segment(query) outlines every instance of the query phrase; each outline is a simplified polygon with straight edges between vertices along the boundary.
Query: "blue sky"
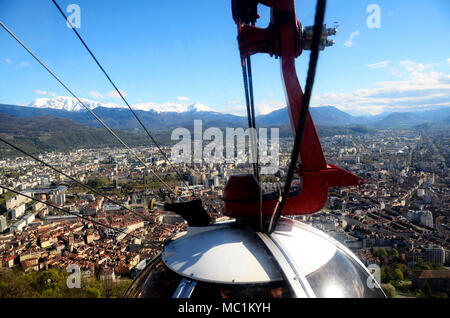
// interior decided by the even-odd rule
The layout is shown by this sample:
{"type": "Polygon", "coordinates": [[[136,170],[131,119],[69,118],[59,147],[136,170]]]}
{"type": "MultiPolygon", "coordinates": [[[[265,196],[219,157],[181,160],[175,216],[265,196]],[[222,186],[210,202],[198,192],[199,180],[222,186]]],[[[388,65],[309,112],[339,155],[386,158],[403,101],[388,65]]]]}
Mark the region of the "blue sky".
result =
{"type": "MultiPolygon", "coordinates": [[[[164,108],[164,105],[199,103],[219,111],[245,115],[242,78],[236,39],[236,28],[231,17],[229,0],[146,0],[58,0],[63,10],[71,3],[79,4],[81,11],[81,34],[120,89],[125,92],[130,103],[164,108]]],[[[450,105],[450,0],[370,0],[329,0],[325,20],[329,26],[337,20],[340,24],[336,45],[321,52],[312,101],[313,106],[332,105],[352,114],[374,114],[387,111],[408,111],[450,105]],[[377,4],[381,10],[381,28],[368,28],[366,21],[369,15],[366,11],[369,4],[377,4]]],[[[59,13],[50,0],[0,0],[0,19],[64,81],[81,97],[96,101],[121,104],[120,100],[111,93],[112,88],[72,31],[65,24],[59,13]]],[[[27,105],[38,97],[69,96],[67,92],[2,29],[0,29],[0,103],[27,105]]],[[[257,113],[266,113],[285,105],[280,76],[279,61],[264,55],[255,55],[253,59],[254,88],[257,113]]],[[[297,17],[305,25],[313,25],[315,1],[296,0],[297,17]]],[[[309,54],[305,52],[297,61],[297,71],[301,83],[305,83],[309,54]]],[[[261,8],[259,26],[267,26],[269,10],[261,8]]]]}

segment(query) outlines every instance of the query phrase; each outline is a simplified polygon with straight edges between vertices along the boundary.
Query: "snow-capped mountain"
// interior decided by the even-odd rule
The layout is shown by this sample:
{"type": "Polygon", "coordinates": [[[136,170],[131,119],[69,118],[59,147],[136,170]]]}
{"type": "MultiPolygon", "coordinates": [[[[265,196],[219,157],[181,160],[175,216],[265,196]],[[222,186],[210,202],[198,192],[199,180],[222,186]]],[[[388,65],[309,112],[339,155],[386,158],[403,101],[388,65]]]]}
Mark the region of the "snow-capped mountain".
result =
{"type": "MultiPolygon", "coordinates": [[[[190,112],[218,112],[213,109],[200,103],[189,104],[185,103],[172,103],[168,102],[163,104],[153,103],[143,103],[131,105],[134,110],[149,111],[153,111],[158,113],[167,112],[175,112],[179,113],[190,112]]],[[[28,105],[29,107],[40,108],[47,108],[63,110],[74,112],[80,111],[85,109],[75,97],[59,96],[58,97],[48,98],[39,98],[28,105]]],[[[128,107],[110,103],[106,103],[80,98],[83,103],[92,110],[99,106],[109,108],[126,108],[128,107]]]]}
{"type": "MultiPolygon", "coordinates": [[[[430,127],[448,127],[450,120],[450,107],[442,107],[418,112],[386,113],[382,115],[357,117],[350,115],[332,106],[311,107],[310,112],[317,127],[345,127],[357,126],[355,132],[364,131],[364,126],[377,129],[404,128],[427,125],[433,125],[430,127]]],[[[246,127],[248,122],[245,116],[240,116],[214,111],[210,108],[198,103],[192,104],[170,103],[159,104],[153,103],[132,105],[141,120],[148,129],[160,129],[170,127],[192,127],[194,120],[200,119],[212,123],[218,127],[246,127]]],[[[15,105],[0,104],[0,113],[20,118],[41,117],[53,117],[69,119],[88,126],[100,127],[99,123],[91,116],[81,111],[82,107],[77,101],[66,97],[56,97],[54,98],[41,98],[32,103],[27,107],[15,105]]],[[[87,107],[94,108],[97,115],[113,129],[132,130],[141,129],[138,122],[127,108],[112,104],[106,104],[85,100],[87,107]]],[[[290,133],[290,121],[288,111],[286,107],[264,115],[257,115],[257,122],[262,125],[286,127],[290,133]]],[[[1,123],[0,128],[4,128],[1,123]]],[[[346,127],[344,131],[349,131],[346,127]]]]}
{"type": "MultiPolygon", "coordinates": [[[[51,98],[38,98],[28,105],[29,107],[42,108],[48,108],[64,110],[72,112],[73,111],[80,111],[85,109],[81,103],[74,97],[58,96],[51,98]]],[[[81,101],[91,110],[99,106],[110,108],[121,108],[121,106],[115,104],[109,103],[104,103],[88,100],[89,99],[80,98],[81,101]]]]}

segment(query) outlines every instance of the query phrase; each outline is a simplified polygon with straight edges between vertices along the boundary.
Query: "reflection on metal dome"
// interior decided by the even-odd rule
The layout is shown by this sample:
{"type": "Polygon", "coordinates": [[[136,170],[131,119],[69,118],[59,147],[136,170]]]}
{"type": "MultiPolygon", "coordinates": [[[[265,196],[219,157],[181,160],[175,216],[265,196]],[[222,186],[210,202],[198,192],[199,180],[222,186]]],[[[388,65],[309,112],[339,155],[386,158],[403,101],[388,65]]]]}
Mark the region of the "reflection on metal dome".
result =
{"type": "Polygon", "coordinates": [[[319,230],[288,218],[282,218],[271,235],[255,232],[246,226],[234,221],[229,221],[202,227],[190,227],[188,231],[167,242],[161,255],[156,258],[139,274],[125,294],[126,297],[174,297],[181,298],[276,297],[385,297],[379,285],[359,259],[343,245],[319,230]]]}

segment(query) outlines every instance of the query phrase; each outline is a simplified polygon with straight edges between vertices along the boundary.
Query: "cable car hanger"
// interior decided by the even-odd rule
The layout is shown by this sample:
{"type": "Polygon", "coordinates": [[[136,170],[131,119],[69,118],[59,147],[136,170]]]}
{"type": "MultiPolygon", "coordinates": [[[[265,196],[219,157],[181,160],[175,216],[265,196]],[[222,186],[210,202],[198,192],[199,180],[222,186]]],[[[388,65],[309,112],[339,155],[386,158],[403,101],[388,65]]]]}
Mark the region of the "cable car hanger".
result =
{"type": "MultiPolygon", "coordinates": [[[[319,51],[335,43],[327,38],[337,33],[337,26],[327,29],[323,22],[326,0],[318,0],[316,11],[315,27],[304,27],[297,19],[294,0],[232,0],[232,6],[233,18],[237,25],[239,50],[243,69],[251,67],[248,63],[250,56],[259,53],[265,53],[280,59],[282,77],[292,130],[295,140],[291,162],[283,198],[264,195],[261,213],[258,192],[260,185],[256,180],[251,180],[251,176],[244,177],[231,176],[224,190],[225,214],[231,217],[242,218],[249,218],[261,215],[272,218],[267,232],[273,231],[272,224],[275,217],[275,224],[280,215],[301,215],[314,213],[322,209],[327,200],[329,187],[355,186],[364,184],[363,179],[337,166],[327,163],[313,121],[308,110],[314,76],[319,51]],[[300,56],[303,50],[312,50],[305,95],[303,92],[297,76],[295,65],[295,59],[300,56]],[[271,8],[271,19],[268,28],[260,28],[255,26],[256,21],[259,17],[257,9],[258,3],[271,8]],[[303,179],[302,190],[295,193],[289,192],[292,179],[289,172],[295,173],[303,179]],[[301,160],[301,165],[296,165],[298,156],[301,160]]],[[[244,74],[244,81],[247,96],[247,85],[244,74]]],[[[247,73],[251,74],[251,70],[247,69],[247,73]]]]}

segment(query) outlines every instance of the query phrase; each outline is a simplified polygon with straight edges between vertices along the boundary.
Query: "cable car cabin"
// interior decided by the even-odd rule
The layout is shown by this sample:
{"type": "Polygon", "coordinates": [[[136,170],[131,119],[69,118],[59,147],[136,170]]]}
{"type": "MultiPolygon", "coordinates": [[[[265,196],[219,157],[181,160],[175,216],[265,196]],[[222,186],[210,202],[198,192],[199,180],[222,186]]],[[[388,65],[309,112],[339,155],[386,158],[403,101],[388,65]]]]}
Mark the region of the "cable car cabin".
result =
{"type": "Polygon", "coordinates": [[[136,278],[126,292],[125,297],[149,298],[219,298],[246,297],[279,298],[339,298],[343,297],[362,298],[386,297],[379,285],[361,261],[347,248],[326,234],[312,227],[291,219],[282,217],[270,235],[255,231],[246,224],[235,220],[216,223],[206,226],[190,226],[187,232],[182,233],[165,244],[162,254],[152,260],[136,278]]]}

